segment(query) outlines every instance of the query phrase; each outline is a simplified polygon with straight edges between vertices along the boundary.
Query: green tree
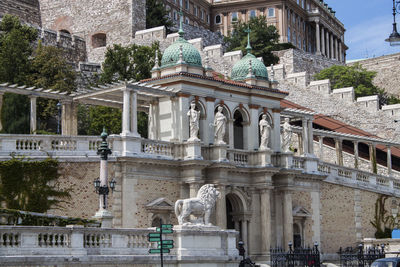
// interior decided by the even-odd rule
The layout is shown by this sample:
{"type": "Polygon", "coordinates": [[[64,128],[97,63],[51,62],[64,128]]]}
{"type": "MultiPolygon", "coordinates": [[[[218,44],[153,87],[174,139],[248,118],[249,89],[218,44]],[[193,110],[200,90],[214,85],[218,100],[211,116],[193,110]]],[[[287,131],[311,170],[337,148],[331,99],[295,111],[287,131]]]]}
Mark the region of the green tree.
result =
{"type": "Polygon", "coordinates": [[[13,158],[10,160],[0,162],[0,200],[7,208],[12,209],[39,212],[46,212],[48,209],[56,207],[65,198],[71,197],[68,190],[59,190],[57,180],[59,176],[58,171],[58,161],[50,158],[42,161],[31,161],[20,158],[13,158]]]}
{"type": "Polygon", "coordinates": [[[252,53],[257,57],[262,57],[265,65],[275,64],[279,61],[278,57],[272,54],[272,51],[276,51],[295,47],[291,44],[287,43],[283,44],[279,44],[279,34],[275,26],[269,25],[268,26],[265,15],[257,17],[251,18],[249,22],[245,22],[239,21],[235,23],[232,33],[223,39],[228,45],[227,51],[232,51],[241,50],[244,54],[246,53],[247,39],[247,29],[251,28],[250,39],[252,48],[252,53]]]}
{"type": "MultiPolygon", "coordinates": [[[[108,83],[119,80],[135,80],[137,81],[151,77],[151,70],[155,63],[155,55],[157,50],[161,56],[158,43],[153,43],[151,47],[147,46],[139,46],[134,44],[129,46],[114,45],[112,48],[108,48],[105,56],[105,60],[103,64],[103,68],[104,72],[101,74],[100,81],[104,83],[108,83]]],[[[79,118],[78,133],[83,134],[97,135],[102,131],[103,125],[109,133],[119,134],[121,131],[121,111],[116,108],[88,106],[80,106],[79,111],[79,118]]],[[[148,118],[146,113],[142,112],[138,112],[138,132],[143,137],[147,137],[147,124],[148,118]]]]}
{"type": "MultiPolygon", "coordinates": [[[[31,44],[37,39],[37,30],[33,28],[21,24],[18,18],[14,16],[5,15],[0,24],[0,82],[9,82],[15,84],[27,84],[28,80],[27,78],[31,70],[30,57],[32,52],[32,48],[31,44]]],[[[3,103],[1,113],[1,119],[3,127],[3,132],[10,133],[29,133],[29,100],[26,96],[6,93],[3,98],[3,103]]]]}
{"type": "MultiPolygon", "coordinates": [[[[59,91],[71,93],[71,92],[76,90],[76,82],[75,84],[76,74],[71,65],[67,63],[63,56],[63,52],[60,48],[48,46],[43,46],[39,40],[38,46],[33,55],[34,57],[32,61],[32,72],[29,76],[29,84],[33,85],[37,87],[48,88],[59,91]]],[[[39,98],[38,101],[38,113],[39,129],[48,132],[56,132],[56,123],[58,113],[57,106],[57,101],[49,99],[39,98]]]]}
{"type": "Polygon", "coordinates": [[[360,64],[356,64],[351,66],[342,66],[338,65],[332,66],[323,70],[314,76],[314,79],[317,80],[329,79],[331,83],[332,88],[335,89],[349,87],[353,87],[355,92],[355,96],[358,97],[374,95],[379,95],[380,99],[380,104],[394,104],[400,100],[392,96],[388,96],[384,91],[373,84],[373,80],[377,72],[365,70],[360,64]]]}
{"type": "Polygon", "coordinates": [[[160,26],[164,26],[166,27],[168,32],[169,32],[169,28],[173,26],[173,24],[168,15],[168,12],[162,0],[147,0],[146,3],[146,27],[147,29],[160,26]]]}

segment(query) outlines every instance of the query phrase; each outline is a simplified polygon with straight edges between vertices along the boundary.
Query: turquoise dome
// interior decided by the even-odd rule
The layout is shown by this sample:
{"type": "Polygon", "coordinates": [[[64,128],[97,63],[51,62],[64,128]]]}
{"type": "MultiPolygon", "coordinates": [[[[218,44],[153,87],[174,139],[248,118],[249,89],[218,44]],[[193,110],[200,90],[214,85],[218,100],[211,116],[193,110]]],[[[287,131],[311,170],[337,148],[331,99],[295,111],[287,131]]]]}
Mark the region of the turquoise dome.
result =
{"type": "Polygon", "coordinates": [[[179,61],[180,53],[180,46],[182,46],[183,61],[187,64],[191,66],[195,66],[202,67],[202,63],[200,54],[198,50],[191,44],[181,36],[180,36],[177,41],[168,47],[164,52],[161,62],[161,68],[173,66],[179,61]]]}
{"type": "Polygon", "coordinates": [[[263,63],[259,60],[252,54],[248,52],[242,59],[233,66],[231,74],[231,79],[237,81],[241,81],[245,80],[249,73],[250,61],[251,61],[253,73],[254,75],[257,79],[261,79],[268,80],[268,74],[267,69],[263,63]]]}

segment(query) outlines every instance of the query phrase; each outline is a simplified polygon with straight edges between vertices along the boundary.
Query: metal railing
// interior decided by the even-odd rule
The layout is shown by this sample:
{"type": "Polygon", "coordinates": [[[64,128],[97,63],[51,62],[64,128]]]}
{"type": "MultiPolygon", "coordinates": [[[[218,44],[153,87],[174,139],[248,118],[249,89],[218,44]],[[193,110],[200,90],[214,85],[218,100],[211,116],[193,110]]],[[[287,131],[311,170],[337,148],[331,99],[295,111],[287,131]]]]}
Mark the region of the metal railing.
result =
{"type": "Polygon", "coordinates": [[[300,266],[317,267],[321,267],[320,256],[320,252],[317,244],[312,247],[304,248],[292,248],[292,245],[289,245],[289,249],[287,252],[282,248],[270,248],[271,262],[271,267],[289,267],[300,266]]]}
{"type": "Polygon", "coordinates": [[[385,258],[385,249],[384,245],[366,248],[361,244],[356,248],[348,247],[344,249],[340,248],[338,253],[340,257],[340,263],[342,267],[366,267],[371,266],[372,262],[376,260],[381,258],[385,258]]]}

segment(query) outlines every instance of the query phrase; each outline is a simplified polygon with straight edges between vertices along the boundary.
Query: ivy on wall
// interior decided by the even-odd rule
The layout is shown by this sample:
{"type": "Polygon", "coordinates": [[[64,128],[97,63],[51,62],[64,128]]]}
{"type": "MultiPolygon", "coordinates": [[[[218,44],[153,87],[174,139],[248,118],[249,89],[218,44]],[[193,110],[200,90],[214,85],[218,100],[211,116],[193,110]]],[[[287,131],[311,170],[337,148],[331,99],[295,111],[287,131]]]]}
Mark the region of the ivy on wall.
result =
{"type": "Polygon", "coordinates": [[[57,181],[59,177],[58,170],[58,161],[54,159],[50,158],[40,161],[35,161],[24,158],[13,157],[11,160],[0,162],[0,201],[3,207],[7,207],[8,209],[21,210],[35,212],[45,212],[51,208],[59,207],[59,203],[63,202],[70,197],[69,190],[65,190],[59,189],[57,181]]]}
{"type": "Polygon", "coordinates": [[[392,217],[385,208],[385,203],[388,198],[388,196],[380,195],[377,199],[377,200],[375,204],[375,213],[373,221],[370,222],[376,230],[375,235],[376,238],[390,238],[392,230],[390,226],[392,217]]]}

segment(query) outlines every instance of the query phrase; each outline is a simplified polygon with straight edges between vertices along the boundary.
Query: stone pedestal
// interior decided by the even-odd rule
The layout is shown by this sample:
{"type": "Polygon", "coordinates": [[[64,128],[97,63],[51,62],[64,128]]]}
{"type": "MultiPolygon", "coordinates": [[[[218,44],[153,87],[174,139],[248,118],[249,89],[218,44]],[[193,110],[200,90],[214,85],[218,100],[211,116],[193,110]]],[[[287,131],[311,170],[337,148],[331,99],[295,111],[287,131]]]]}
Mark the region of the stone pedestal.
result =
{"type": "Polygon", "coordinates": [[[238,233],[234,230],[222,230],[218,227],[212,226],[183,226],[179,225],[174,227],[174,231],[176,234],[176,238],[175,242],[176,246],[176,257],[179,262],[179,266],[184,267],[204,266],[205,267],[229,267],[238,266],[240,259],[236,246],[238,233]]]}
{"type": "Polygon", "coordinates": [[[308,154],[306,158],[305,159],[305,169],[307,173],[314,173],[318,172],[318,158],[316,156],[312,154],[308,154]]]}
{"type": "Polygon", "coordinates": [[[122,155],[123,156],[131,156],[139,154],[141,151],[141,139],[142,138],[133,136],[121,134],[122,155]]]}
{"type": "Polygon", "coordinates": [[[210,159],[214,161],[221,162],[227,162],[227,145],[225,145],[219,144],[221,145],[217,145],[211,146],[211,152],[210,159]]]}
{"type": "Polygon", "coordinates": [[[98,211],[97,211],[94,217],[93,218],[97,220],[101,221],[101,228],[112,228],[112,226],[113,216],[111,212],[107,210],[102,209],[98,211]]]}
{"type": "Polygon", "coordinates": [[[185,155],[184,160],[202,160],[203,158],[201,154],[201,144],[200,140],[192,140],[194,141],[189,141],[185,143],[185,148],[186,152],[185,155]]]}
{"type": "Polygon", "coordinates": [[[260,149],[258,153],[259,163],[260,166],[267,166],[271,165],[271,158],[272,150],[268,148],[264,148],[266,149],[260,149]]]}
{"type": "Polygon", "coordinates": [[[292,167],[293,163],[293,153],[291,152],[282,152],[280,153],[276,153],[274,156],[276,162],[274,162],[274,165],[277,166],[289,169],[290,168],[292,167]]]}

